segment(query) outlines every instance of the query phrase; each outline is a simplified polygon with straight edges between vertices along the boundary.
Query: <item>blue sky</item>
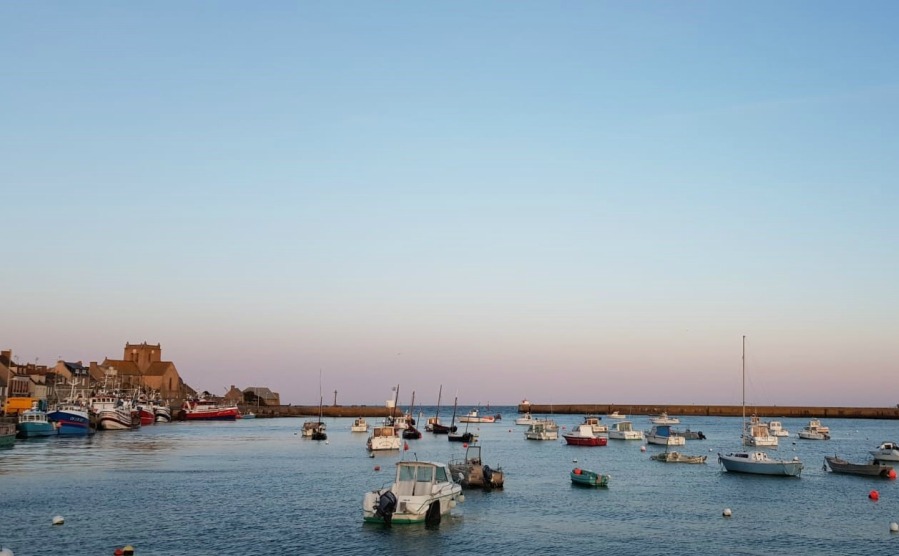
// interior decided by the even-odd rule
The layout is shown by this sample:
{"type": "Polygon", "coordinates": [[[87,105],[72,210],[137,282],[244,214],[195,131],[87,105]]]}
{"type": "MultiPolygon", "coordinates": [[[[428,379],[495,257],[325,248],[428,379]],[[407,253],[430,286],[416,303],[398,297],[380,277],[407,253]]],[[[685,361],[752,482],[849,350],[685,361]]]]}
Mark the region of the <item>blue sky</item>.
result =
{"type": "Polygon", "coordinates": [[[433,404],[440,384],[464,403],[692,403],[740,403],[740,336],[748,335],[748,402],[762,404],[893,406],[896,402],[899,259],[899,143],[899,43],[895,2],[693,2],[295,3],[291,2],[21,3],[0,4],[0,182],[3,212],[0,343],[26,361],[118,359],[126,342],[158,342],[190,385],[218,393],[228,386],[269,386],[290,403],[317,403],[319,370],[326,393],[338,390],[341,403],[383,403],[395,383],[433,404]]]}

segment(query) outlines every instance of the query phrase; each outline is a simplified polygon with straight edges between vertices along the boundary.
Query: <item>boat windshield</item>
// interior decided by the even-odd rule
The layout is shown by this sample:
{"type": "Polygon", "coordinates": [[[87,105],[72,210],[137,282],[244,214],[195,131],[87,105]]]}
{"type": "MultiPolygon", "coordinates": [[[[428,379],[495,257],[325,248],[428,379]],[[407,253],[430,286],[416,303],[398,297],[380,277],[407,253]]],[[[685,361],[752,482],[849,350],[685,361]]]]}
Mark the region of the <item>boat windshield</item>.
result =
{"type": "Polygon", "coordinates": [[[436,471],[436,482],[449,482],[449,480],[446,473],[446,469],[442,467],[437,467],[435,471],[436,471]]]}
{"type": "Polygon", "coordinates": [[[431,482],[433,475],[433,468],[429,466],[423,466],[417,468],[417,476],[416,480],[419,482],[431,482]]]}

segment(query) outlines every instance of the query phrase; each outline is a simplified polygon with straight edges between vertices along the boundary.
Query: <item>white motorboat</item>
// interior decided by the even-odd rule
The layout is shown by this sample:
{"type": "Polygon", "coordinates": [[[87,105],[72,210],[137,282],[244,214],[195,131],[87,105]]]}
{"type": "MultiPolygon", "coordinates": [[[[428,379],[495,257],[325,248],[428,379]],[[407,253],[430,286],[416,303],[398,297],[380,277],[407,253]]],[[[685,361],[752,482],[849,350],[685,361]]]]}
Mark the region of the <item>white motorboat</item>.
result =
{"type": "Polygon", "coordinates": [[[532,416],[532,414],[528,411],[522,416],[517,418],[515,422],[516,425],[522,425],[529,426],[537,421],[538,419],[532,416]]]}
{"type": "Polygon", "coordinates": [[[778,445],[778,437],[772,434],[769,429],[768,423],[762,422],[757,415],[752,415],[749,422],[744,430],[742,441],[744,446],[765,447],[774,447],[778,445]]]}
{"type": "Polygon", "coordinates": [[[819,440],[830,440],[829,428],[825,427],[819,427],[820,422],[817,420],[811,420],[808,425],[799,431],[798,435],[800,439],[819,440]]]}
{"type": "Polygon", "coordinates": [[[868,452],[878,461],[892,461],[899,462],[899,443],[892,441],[885,441],[876,449],[868,452]]]}
{"type": "Polygon", "coordinates": [[[364,522],[383,523],[389,527],[392,523],[416,523],[425,522],[436,525],[459,502],[464,501],[461,485],[454,482],[447,464],[423,461],[399,461],[396,465],[395,480],[391,486],[367,492],[364,496],[362,505],[364,522]]]}
{"type": "Polygon", "coordinates": [[[529,440],[558,440],[558,426],[554,421],[546,419],[541,419],[536,422],[531,424],[524,434],[525,438],[529,440]]]}
{"type": "Polygon", "coordinates": [[[364,417],[356,418],[350,428],[351,432],[361,432],[363,433],[368,432],[369,426],[367,422],[364,417]]]}
{"type": "Polygon", "coordinates": [[[610,439],[627,440],[643,440],[643,435],[642,431],[634,430],[631,421],[623,420],[612,424],[608,434],[610,439]]]}
{"type": "Polygon", "coordinates": [[[667,413],[664,412],[659,415],[650,419],[652,424],[659,425],[666,425],[679,424],[680,422],[679,418],[675,417],[669,417],[667,413]]]}
{"type": "Polygon", "coordinates": [[[790,435],[789,430],[785,429],[780,421],[769,421],[768,426],[770,433],[777,437],[789,437],[790,435]]]}
{"type": "Polygon", "coordinates": [[[609,435],[609,427],[602,423],[601,422],[600,418],[593,415],[586,415],[582,424],[590,426],[594,435],[607,438],[609,435]]]}
{"type": "Polygon", "coordinates": [[[645,433],[645,437],[648,443],[669,446],[681,446],[685,445],[686,441],[684,437],[673,434],[669,425],[654,425],[650,430],[645,433]]]}
{"type": "Polygon", "coordinates": [[[469,413],[459,418],[460,422],[465,423],[491,423],[495,422],[495,416],[489,415],[491,416],[480,415],[478,409],[472,409],[469,413]]]}
{"type": "Polygon", "coordinates": [[[627,419],[627,416],[619,413],[617,410],[607,415],[608,418],[613,419],[627,419]]]}
{"type": "Polygon", "coordinates": [[[399,450],[402,445],[402,441],[401,434],[396,427],[390,426],[378,426],[373,428],[370,436],[367,441],[367,449],[370,451],[395,450],[399,450]]]}

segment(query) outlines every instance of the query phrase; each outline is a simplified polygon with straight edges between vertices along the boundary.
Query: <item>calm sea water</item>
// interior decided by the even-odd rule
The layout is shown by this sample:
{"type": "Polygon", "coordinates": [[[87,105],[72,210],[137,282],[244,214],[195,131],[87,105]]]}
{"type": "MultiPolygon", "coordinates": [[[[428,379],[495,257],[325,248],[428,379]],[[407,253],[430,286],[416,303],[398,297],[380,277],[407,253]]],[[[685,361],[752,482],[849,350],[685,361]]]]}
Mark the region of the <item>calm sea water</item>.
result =
{"type": "MultiPolygon", "coordinates": [[[[469,425],[479,435],[485,462],[506,472],[506,489],[487,493],[467,491],[466,501],[437,527],[362,525],[361,500],[365,491],[391,483],[397,452],[368,457],[364,434],[348,432],[351,419],[329,419],[327,444],[299,437],[300,419],[260,419],[226,423],[176,423],[146,427],[134,432],[101,432],[90,438],[57,438],[20,441],[11,449],[0,451],[0,542],[18,555],[111,555],[118,546],[133,544],[137,555],[444,554],[616,554],[663,555],[683,553],[718,554],[899,554],[899,535],[889,532],[889,523],[899,520],[899,488],[896,481],[829,474],[822,471],[823,455],[835,454],[859,462],[882,440],[899,439],[899,422],[826,419],[833,433],[830,441],[808,441],[795,438],[803,420],[781,419],[792,434],[774,452],[781,457],[799,456],[806,466],[800,479],[756,477],[724,473],[716,461],[716,452],[738,449],[739,419],[683,417],[681,426],[703,431],[708,440],[688,440],[681,453],[709,455],[706,465],[662,464],[648,458],[663,447],[649,446],[641,453],[641,442],[610,441],[608,447],[588,448],[525,440],[513,408],[498,408],[505,418],[495,424],[469,425]],[[571,486],[567,473],[575,466],[612,474],[611,487],[593,490],[571,486]],[[63,526],[50,525],[55,514],[66,518],[63,526]],[[879,502],[867,499],[871,489],[879,490],[879,502]],[[723,508],[732,508],[732,518],[721,517],[723,508]]],[[[412,440],[406,457],[442,461],[464,454],[463,446],[426,433],[421,440],[412,440]]],[[[561,426],[574,427],[583,416],[554,416],[561,426]]],[[[633,416],[636,427],[649,428],[647,416],[633,416]]]]}

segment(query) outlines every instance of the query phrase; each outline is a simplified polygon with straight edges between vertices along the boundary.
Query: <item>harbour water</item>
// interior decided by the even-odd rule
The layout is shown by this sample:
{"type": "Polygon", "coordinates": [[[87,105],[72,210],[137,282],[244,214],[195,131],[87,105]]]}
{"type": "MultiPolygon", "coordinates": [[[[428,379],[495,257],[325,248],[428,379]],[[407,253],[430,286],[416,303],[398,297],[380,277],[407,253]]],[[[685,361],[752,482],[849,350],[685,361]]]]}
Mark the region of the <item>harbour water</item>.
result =
{"type": "MultiPolygon", "coordinates": [[[[799,419],[781,419],[792,435],[771,452],[779,457],[799,457],[806,465],[800,479],[726,474],[717,463],[716,454],[739,449],[740,418],[684,417],[679,427],[704,432],[707,440],[688,440],[680,453],[708,455],[705,465],[663,464],[648,458],[665,447],[611,439],[606,447],[570,447],[558,442],[525,441],[513,408],[496,408],[504,418],[493,424],[468,425],[480,437],[485,463],[505,470],[505,489],[491,492],[466,491],[466,500],[438,525],[384,526],[362,523],[361,502],[364,491],[390,484],[398,451],[369,457],[365,449],[366,434],[349,432],[351,418],[327,419],[328,442],[305,440],[298,434],[303,419],[259,419],[234,422],[160,424],[134,431],[101,432],[90,438],[53,438],[18,441],[14,447],[0,451],[0,544],[20,555],[112,555],[116,547],[132,544],[137,555],[450,554],[767,554],[885,554],[899,552],[899,534],[890,534],[889,523],[899,521],[898,481],[831,474],[822,470],[823,456],[834,454],[859,463],[882,441],[899,439],[896,421],[827,419],[833,437],[827,441],[800,440],[795,435],[806,422],[799,419]],[[567,473],[575,466],[611,474],[610,489],[572,487],[567,473]],[[63,526],[50,525],[56,514],[66,518],[63,526]],[[867,498],[872,489],[879,490],[879,501],[867,498]],[[730,519],[721,516],[724,508],[733,510],[730,519]]],[[[424,432],[401,456],[444,462],[464,454],[463,446],[424,432]]],[[[575,427],[584,416],[554,416],[561,427],[575,427]]],[[[648,416],[631,416],[636,428],[649,428],[648,416]]]]}

